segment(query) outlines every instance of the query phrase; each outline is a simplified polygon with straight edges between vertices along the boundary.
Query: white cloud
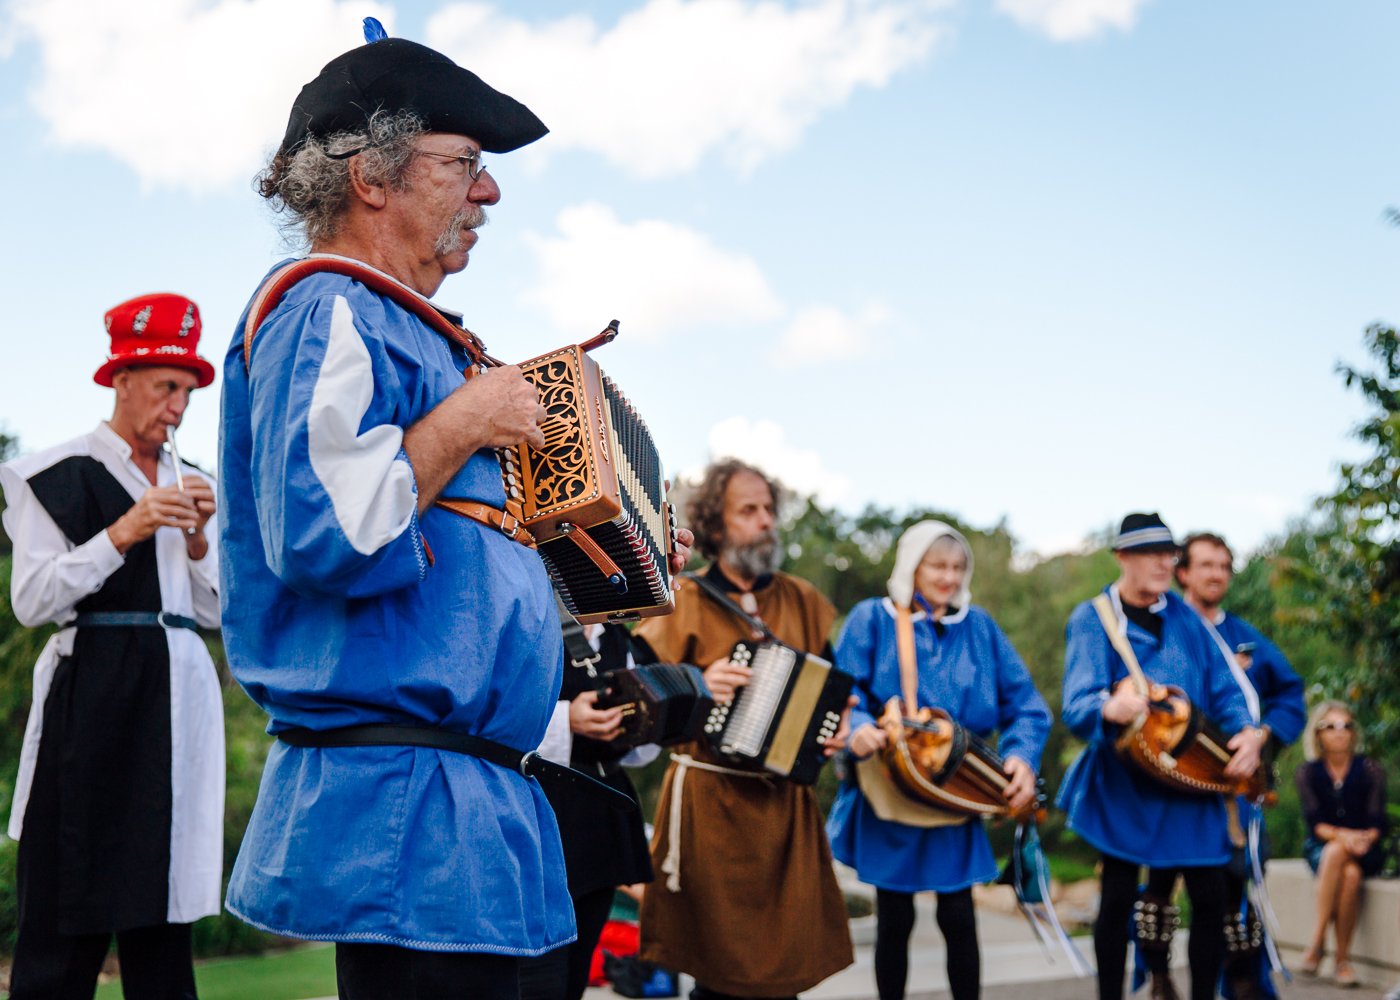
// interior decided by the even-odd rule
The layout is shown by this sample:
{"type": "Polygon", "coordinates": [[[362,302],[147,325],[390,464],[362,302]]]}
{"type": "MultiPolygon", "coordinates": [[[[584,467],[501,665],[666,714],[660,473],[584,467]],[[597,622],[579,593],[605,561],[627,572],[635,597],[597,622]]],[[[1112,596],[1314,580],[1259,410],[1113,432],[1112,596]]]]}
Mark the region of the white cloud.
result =
{"type": "MultiPolygon", "coordinates": [[[[819,451],[797,447],[790,443],[782,426],[771,420],[753,420],[735,415],[712,426],[708,436],[709,449],[712,460],[730,457],[741,459],[778,478],[784,486],[802,496],[813,495],[826,505],[841,503],[851,495],[851,480],[828,470],[819,451]]],[[[686,469],[681,475],[690,480],[698,479],[704,468],[686,469]]]]}
{"type": "Polygon", "coordinates": [[[566,208],[557,218],[557,236],[526,235],[526,241],[537,255],[541,279],[529,298],[539,304],[562,330],[577,327],[581,317],[623,317],[629,337],[654,338],[720,322],[729,324],[777,319],[784,310],[757,264],[748,257],[716,248],[703,234],[666,221],[648,219],[629,224],[619,220],[611,208],[595,202],[566,208]]]}
{"type": "Polygon", "coordinates": [[[104,0],[13,0],[0,17],[0,56],[29,40],[39,47],[40,76],[29,95],[32,106],[47,123],[51,140],[64,148],[105,151],[131,168],[146,183],[200,191],[247,181],[283,133],[290,107],[301,86],[334,56],[362,42],[361,18],[371,14],[392,25],[392,9],[371,0],[145,0],[139,4],[104,0]]]}
{"type": "Polygon", "coordinates": [[[859,315],[851,316],[832,306],[813,306],[800,310],[786,327],[771,358],[774,363],[789,367],[851,359],[868,350],[872,343],[874,330],[888,320],[888,311],[880,305],[869,305],[859,315]]]}
{"type": "Polygon", "coordinates": [[[824,111],[842,105],[858,87],[882,88],[896,73],[920,61],[945,30],[934,19],[946,0],[817,0],[791,7],[765,0],[652,0],[606,29],[584,14],[537,25],[510,18],[488,5],[472,3],[447,6],[429,21],[427,42],[529,105],[554,130],[536,156],[573,148],[594,151],[635,176],[656,177],[692,170],[715,151],[724,161],[741,170],[794,145],[824,111]]]}
{"type": "Polygon", "coordinates": [[[996,9],[1009,15],[1024,28],[1041,32],[1056,41],[1073,41],[1092,37],[1111,27],[1126,32],[1134,27],[1139,10],[1148,0],[996,0],[996,9]]]}

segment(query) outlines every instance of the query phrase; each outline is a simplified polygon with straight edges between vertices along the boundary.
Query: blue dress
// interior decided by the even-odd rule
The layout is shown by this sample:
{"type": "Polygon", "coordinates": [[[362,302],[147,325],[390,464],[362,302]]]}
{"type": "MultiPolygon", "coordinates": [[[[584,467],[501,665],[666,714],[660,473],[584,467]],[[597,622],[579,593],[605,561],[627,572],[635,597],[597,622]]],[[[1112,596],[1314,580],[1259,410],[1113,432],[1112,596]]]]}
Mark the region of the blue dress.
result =
{"type": "MultiPolygon", "coordinates": [[[[403,433],[462,383],[466,355],[397,304],[345,276],[321,273],[295,285],[261,327],[245,371],[241,323],[224,363],[220,494],[224,638],[233,675],[270,717],[269,731],[392,722],[477,734],[523,750],[539,745],[563,676],[561,634],[547,575],[537,554],[497,532],[435,507],[418,517],[416,478],[402,444],[403,433]]],[[[552,811],[538,785],[517,773],[463,754],[409,747],[297,748],[278,742],[270,750],[257,802],[228,886],[227,909],[254,926],[291,937],[509,955],[536,955],[573,940],[574,930],[559,836],[552,811]]],[[[455,476],[443,493],[501,506],[502,482],[495,453],[481,450],[455,476]]]]}
{"type": "MultiPolygon", "coordinates": [[[[1050,712],[1015,649],[986,610],[973,606],[945,621],[941,637],[923,612],[914,615],[920,705],[944,709],[964,726],[984,737],[1000,730],[999,754],[1020,757],[1037,770],[1051,722],[1050,712]]],[[[842,786],[828,819],[827,830],[835,859],[855,868],[862,882],[884,889],[909,893],[927,890],[953,892],[996,879],[998,872],[983,825],[975,820],[953,826],[921,828],[879,819],[854,783],[842,786]]],[[[848,616],[836,649],[836,666],[855,677],[859,704],[851,711],[851,730],[875,721],[887,700],[901,693],[893,603],[876,597],[859,603],[848,616]]]]}
{"type": "MultiPolygon", "coordinates": [[[[1112,745],[1121,728],[1102,719],[1101,710],[1113,687],[1128,674],[1126,666],[1113,649],[1092,604],[1086,601],[1075,608],[1068,622],[1062,709],[1063,719],[1073,734],[1088,744],[1067,771],[1057,801],[1073,831],[1104,854],[1156,868],[1224,865],[1232,854],[1223,799],[1215,795],[1197,795],[1171,790],[1122,760],[1112,745]]],[[[1160,639],[1129,620],[1126,635],[1146,675],[1154,682],[1178,686],[1220,729],[1231,733],[1251,724],[1244,697],[1220,650],[1195,611],[1174,593],[1167,593],[1153,610],[1164,622],[1160,639]]]]}

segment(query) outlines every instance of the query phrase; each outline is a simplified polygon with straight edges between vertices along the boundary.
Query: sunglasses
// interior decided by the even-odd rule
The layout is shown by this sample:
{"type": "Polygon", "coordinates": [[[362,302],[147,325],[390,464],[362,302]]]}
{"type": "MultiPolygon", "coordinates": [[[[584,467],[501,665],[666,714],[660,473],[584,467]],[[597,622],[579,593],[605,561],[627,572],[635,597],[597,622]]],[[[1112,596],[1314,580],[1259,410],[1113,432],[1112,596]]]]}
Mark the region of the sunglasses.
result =
{"type": "Polygon", "coordinates": [[[1321,732],[1329,730],[1340,731],[1350,731],[1355,729],[1355,723],[1350,721],[1345,722],[1327,722],[1319,723],[1316,727],[1316,731],[1321,732]]]}

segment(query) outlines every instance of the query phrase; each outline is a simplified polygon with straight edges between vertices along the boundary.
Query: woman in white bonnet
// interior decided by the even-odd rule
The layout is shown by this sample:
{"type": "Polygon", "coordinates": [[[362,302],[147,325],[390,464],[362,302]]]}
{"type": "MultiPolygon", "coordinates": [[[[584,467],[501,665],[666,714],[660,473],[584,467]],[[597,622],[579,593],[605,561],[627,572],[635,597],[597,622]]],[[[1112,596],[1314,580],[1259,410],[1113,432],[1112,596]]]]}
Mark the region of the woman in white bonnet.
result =
{"type": "MultiPolygon", "coordinates": [[[[902,694],[896,639],[896,610],[909,608],[914,623],[919,705],[942,709],[980,737],[1000,733],[999,751],[1012,778],[1007,792],[1013,808],[1025,807],[1034,799],[1036,774],[1052,716],[1017,653],[988,612],[971,604],[972,553],[964,536],[942,521],[922,521],[907,529],[899,540],[887,597],[866,599],[851,611],[836,647],[836,666],[855,677],[859,704],[852,710],[850,751],[859,759],[877,752],[887,739],[875,720],[888,700],[902,694]]],[[[931,890],[939,894],[935,917],[946,942],[948,984],[954,1000],[970,1000],[980,993],[980,958],[970,886],[997,879],[998,869],[981,822],[971,821],[932,827],[912,826],[878,817],[860,789],[853,782],[841,788],[827,825],[833,854],[877,890],[876,983],[881,1000],[903,998],[907,979],[909,937],[914,924],[914,893],[931,890]]]]}

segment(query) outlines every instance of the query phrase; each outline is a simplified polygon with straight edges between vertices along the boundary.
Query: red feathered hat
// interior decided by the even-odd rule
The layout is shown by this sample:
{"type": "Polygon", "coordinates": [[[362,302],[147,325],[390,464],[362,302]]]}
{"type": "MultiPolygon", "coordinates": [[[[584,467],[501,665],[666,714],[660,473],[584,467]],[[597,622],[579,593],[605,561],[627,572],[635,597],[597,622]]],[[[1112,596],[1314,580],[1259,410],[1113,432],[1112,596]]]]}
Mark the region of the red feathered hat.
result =
{"type": "Polygon", "coordinates": [[[114,307],[105,314],[106,329],[111,338],[111,353],[94,375],[94,382],[111,388],[113,374],[120,369],[133,366],[173,366],[187,369],[197,374],[199,387],[209,386],[214,379],[214,367],[196,353],[202,325],[197,305],[186,297],[171,293],[155,293],[134,298],[114,307]]]}

